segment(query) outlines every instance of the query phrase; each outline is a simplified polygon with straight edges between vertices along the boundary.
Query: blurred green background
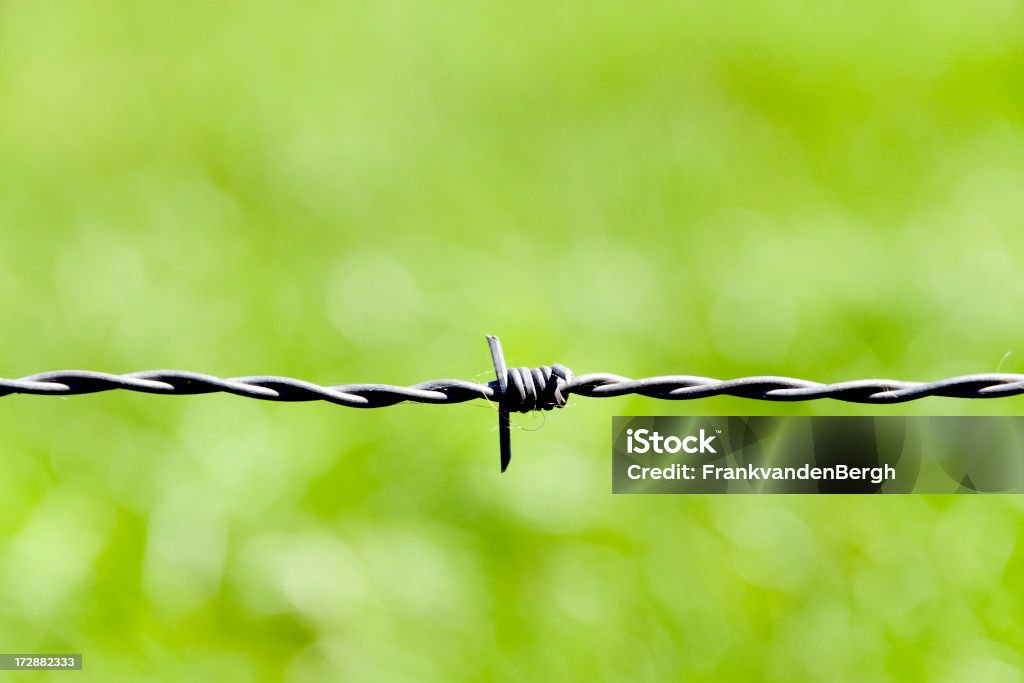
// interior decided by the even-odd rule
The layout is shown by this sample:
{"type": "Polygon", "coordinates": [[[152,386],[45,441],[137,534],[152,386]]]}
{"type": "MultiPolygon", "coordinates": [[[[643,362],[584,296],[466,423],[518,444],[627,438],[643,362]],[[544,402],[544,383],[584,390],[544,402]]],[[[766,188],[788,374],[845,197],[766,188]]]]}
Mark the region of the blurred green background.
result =
{"type": "MultiPolygon", "coordinates": [[[[0,377],[73,367],[116,372],[176,367],[227,376],[280,373],[322,383],[491,379],[484,333],[501,334],[510,364],[566,363],[578,373],[745,375],[784,374],[826,381],[878,376],[923,380],[970,372],[1024,371],[1021,258],[1024,234],[1024,11],[1019,3],[609,3],[53,2],[0,2],[0,377]]],[[[166,397],[113,393],[64,399],[12,395],[0,401],[0,651],[84,652],[85,672],[19,675],[40,680],[378,681],[762,679],[1020,681],[1024,635],[1022,501],[1015,497],[611,497],[609,419],[614,414],[1020,414],[1021,399],[980,402],[935,399],[879,409],[826,401],[788,406],[727,398],[674,404],[639,398],[576,401],[556,414],[517,416],[512,469],[499,477],[494,408],[482,403],[356,411],[323,404],[265,403],[228,396],[166,397]]]]}

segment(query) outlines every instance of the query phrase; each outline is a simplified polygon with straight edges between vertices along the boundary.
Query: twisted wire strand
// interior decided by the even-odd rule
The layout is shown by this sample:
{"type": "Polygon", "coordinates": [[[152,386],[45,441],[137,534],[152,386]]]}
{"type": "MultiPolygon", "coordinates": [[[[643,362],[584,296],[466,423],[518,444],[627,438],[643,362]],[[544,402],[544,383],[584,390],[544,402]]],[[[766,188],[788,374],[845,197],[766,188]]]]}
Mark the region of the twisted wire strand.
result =
{"type": "Polygon", "coordinates": [[[563,408],[571,394],[597,398],[635,394],[663,400],[691,400],[719,396],[786,402],[829,398],[853,403],[892,404],[934,396],[965,398],[998,398],[1024,394],[1024,375],[1000,373],[966,375],[930,382],[866,379],[827,384],[787,377],[758,376],[725,380],[696,376],[676,375],[634,379],[609,373],[594,373],[576,376],[566,366],[557,364],[535,368],[507,368],[499,338],[487,336],[496,378],[485,384],[449,379],[434,380],[408,386],[381,384],[354,384],[323,386],[291,377],[257,376],[226,378],[179,370],[157,370],[120,374],[76,370],[45,372],[16,379],[0,379],[0,397],[12,394],[64,396],[119,390],[172,395],[194,395],[221,392],[254,399],[291,402],[322,401],[353,408],[379,408],[406,402],[430,404],[450,404],[482,399],[498,403],[501,472],[506,470],[511,460],[510,413],[563,408]]]}
{"type": "Polygon", "coordinates": [[[454,379],[441,379],[405,386],[382,384],[354,384],[323,386],[294,378],[274,376],[220,378],[207,374],[177,370],[157,370],[120,374],[75,370],[46,372],[15,379],[0,379],[0,396],[15,394],[66,396],[120,390],[169,395],[195,395],[221,392],[260,400],[298,402],[322,400],[339,405],[358,408],[380,408],[404,402],[431,404],[456,404],[478,399],[493,400],[514,413],[563,407],[570,395],[603,399],[632,394],[663,400],[695,400],[719,395],[769,401],[789,402],[830,398],[846,402],[868,404],[894,404],[933,396],[980,399],[1024,395],[1024,374],[991,373],[965,375],[931,382],[867,379],[827,384],[787,377],[757,376],[725,380],[696,376],[676,375],[634,379],[609,373],[594,373],[575,376],[562,365],[547,367],[506,369],[506,386],[497,380],[482,384],[454,379]]]}

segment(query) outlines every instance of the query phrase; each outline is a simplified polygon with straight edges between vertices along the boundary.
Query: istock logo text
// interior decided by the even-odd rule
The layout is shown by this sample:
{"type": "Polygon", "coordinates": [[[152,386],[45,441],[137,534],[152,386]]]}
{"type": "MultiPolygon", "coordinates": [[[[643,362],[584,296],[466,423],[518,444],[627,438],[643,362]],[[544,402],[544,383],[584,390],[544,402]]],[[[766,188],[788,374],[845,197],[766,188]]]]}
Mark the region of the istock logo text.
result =
{"type": "Polygon", "coordinates": [[[645,429],[627,429],[627,453],[643,454],[650,452],[658,454],[674,454],[682,451],[690,454],[701,453],[718,453],[712,445],[715,435],[707,435],[704,429],[700,430],[699,435],[690,435],[682,438],[672,435],[664,437],[658,432],[645,429]]]}

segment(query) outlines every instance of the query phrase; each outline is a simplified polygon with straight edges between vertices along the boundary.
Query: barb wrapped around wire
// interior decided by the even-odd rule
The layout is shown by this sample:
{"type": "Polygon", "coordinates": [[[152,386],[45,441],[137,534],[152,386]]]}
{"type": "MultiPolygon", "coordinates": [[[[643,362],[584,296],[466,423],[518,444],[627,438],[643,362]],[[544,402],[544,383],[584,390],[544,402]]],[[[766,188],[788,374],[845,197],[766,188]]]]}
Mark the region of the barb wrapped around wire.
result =
{"type": "Polygon", "coordinates": [[[409,386],[378,384],[355,384],[324,386],[288,377],[258,376],[227,378],[179,370],[158,370],[119,374],[76,370],[47,372],[14,379],[0,379],[0,396],[19,394],[63,396],[122,390],[154,394],[193,395],[222,392],[260,400],[294,402],[323,401],[354,408],[380,408],[404,402],[450,404],[482,399],[498,404],[502,472],[507,468],[511,457],[508,413],[563,408],[571,394],[586,397],[611,397],[633,394],[664,400],[693,400],[721,395],[769,401],[802,401],[828,398],[862,404],[893,404],[933,396],[963,398],[999,398],[1024,394],[1024,375],[1002,373],[972,374],[930,382],[867,379],[828,384],[786,377],[760,376],[725,380],[689,375],[675,375],[636,379],[608,373],[593,373],[576,376],[565,366],[557,364],[538,368],[507,368],[498,337],[488,336],[496,380],[483,384],[451,379],[434,380],[409,386]]]}

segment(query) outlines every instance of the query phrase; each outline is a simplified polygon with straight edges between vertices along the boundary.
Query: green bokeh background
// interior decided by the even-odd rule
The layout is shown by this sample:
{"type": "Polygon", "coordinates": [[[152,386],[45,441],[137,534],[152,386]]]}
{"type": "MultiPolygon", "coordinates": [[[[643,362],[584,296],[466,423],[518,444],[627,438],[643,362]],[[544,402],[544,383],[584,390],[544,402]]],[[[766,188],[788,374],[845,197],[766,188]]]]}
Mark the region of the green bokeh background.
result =
{"type": "MultiPolygon", "coordinates": [[[[829,381],[875,376],[926,379],[971,372],[1023,370],[1024,11],[1018,3],[616,3],[38,2],[0,3],[0,377],[73,367],[117,372],[172,367],[223,375],[284,374],[323,383],[490,379],[484,333],[501,334],[510,363],[628,374],[785,374],[829,381]]],[[[639,398],[576,400],[557,414],[518,417],[511,471],[498,475],[494,408],[482,403],[356,411],[323,404],[266,403],[227,396],[167,397],[114,393],[65,399],[13,396],[0,401],[0,651],[84,652],[84,673],[19,674],[35,680],[130,681],[519,680],[649,681],[726,678],[786,680],[1020,680],[1024,634],[1022,503],[1017,497],[611,497],[611,414],[1020,414],[1021,399],[980,402],[934,399],[879,409],[824,402],[785,406],[725,398],[676,404],[639,398]]]]}

